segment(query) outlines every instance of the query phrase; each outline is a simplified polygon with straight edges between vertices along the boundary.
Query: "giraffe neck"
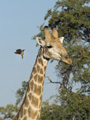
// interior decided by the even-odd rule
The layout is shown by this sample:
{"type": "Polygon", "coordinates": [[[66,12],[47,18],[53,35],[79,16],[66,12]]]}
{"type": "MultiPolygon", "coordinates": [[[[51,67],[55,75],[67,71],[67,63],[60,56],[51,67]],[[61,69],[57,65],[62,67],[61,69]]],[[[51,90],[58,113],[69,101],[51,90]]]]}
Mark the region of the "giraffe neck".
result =
{"type": "Polygon", "coordinates": [[[43,48],[40,48],[39,53],[38,53],[36,61],[32,71],[31,76],[30,78],[28,87],[25,98],[24,99],[23,104],[22,104],[20,109],[16,117],[17,118],[12,120],[39,120],[40,116],[41,106],[42,102],[43,86],[45,74],[46,69],[48,61],[47,59],[43,57],[43,48]]]}

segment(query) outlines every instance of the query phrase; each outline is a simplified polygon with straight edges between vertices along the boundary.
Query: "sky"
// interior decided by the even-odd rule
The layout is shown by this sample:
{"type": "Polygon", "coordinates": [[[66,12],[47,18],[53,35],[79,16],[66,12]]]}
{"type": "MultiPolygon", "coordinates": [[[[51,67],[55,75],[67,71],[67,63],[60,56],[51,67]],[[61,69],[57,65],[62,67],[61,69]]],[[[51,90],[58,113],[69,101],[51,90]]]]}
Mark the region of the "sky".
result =
{"type": "MultiPolygon", "coordinates": [[[[15,104],[16,102],[16,98],[15,94],[18,89],[21,88],[21,85],[23,81],[28,81],[30,77],[35,60],[38,53],[39,47],[36,47],[36,40],[32,40],[32,37],[37,34],[39,33],[39,31],[38,26],[39,26],[43,23],[45,23],[45,25],[49,25],[47,21],[44,21],[44,17],[49,9],[52,8],[57,0],[44,0],[46,1],[41,0],[35,1],[37,0],[0,0],[0,106],[5,106],[8,104],[15,104]],[[21,49],[25,49],[24,57],[23,61],[20,55],[18,55],[14,54],[15,50],[20,48],[21,49]]],[[[58,85],[49,83],[50,82],[46,79],[45,79],[43,95],[43,101],[47,100],[52,95],[57,94],[58,90],[58,85]]],[[[58,62],[56,61],[55,61],[52,63],[49,62],[46,73],[46,76],[49,76],[53,81],[57,81],[57,79],[55,71],[55,67],[58,62]]]]}

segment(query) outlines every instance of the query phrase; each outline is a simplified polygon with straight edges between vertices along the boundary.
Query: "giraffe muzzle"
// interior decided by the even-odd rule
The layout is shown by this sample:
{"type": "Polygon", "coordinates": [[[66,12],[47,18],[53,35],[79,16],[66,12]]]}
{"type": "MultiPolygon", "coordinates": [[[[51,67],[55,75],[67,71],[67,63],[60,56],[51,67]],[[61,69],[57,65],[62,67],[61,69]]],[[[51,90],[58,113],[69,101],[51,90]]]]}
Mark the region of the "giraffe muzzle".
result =
{"type": "Polygon", "coordinates": [[[72,60],[69,58],[62,57],[62,61],[68,64],[72,64],[72,60]]]}

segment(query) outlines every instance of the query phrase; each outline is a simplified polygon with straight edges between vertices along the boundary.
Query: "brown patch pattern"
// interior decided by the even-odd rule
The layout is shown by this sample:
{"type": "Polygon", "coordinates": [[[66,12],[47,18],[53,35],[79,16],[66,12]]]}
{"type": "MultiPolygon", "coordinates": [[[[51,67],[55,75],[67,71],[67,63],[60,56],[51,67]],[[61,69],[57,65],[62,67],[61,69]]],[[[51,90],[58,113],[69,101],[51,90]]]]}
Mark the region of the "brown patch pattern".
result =
{"type": "Polygon", "coordinates": [[[39,75],[38,76],[38,83],[43,83],[44,77],[39,75]]]}
{"type": "Polygon", "coordinates": [[[30,101],[31,101],[32,97],[32,93],[30,92],[28,96],[30,101]]]}
{"type": "Polygon", "coordinates": [[[26,112],[26,110],[25,108],[23,113],[24,113],[25,116],[26,112]]]}
{"type": "Polygon", "coordinates": [[[40,66],[38,64],[37,67],[37,73],[40,69],[40,66]]]}
{"type": "Polygon", "coordinates": [[[43,60],[41,58],[38,60],[39,64],[43,66],[43,60]]]}
{"type": "Polygon", "coordinates": [[[40,72],[40,74],[43,74],[43,69],[41,67],[40,72]]]}
{"type": "Polygon", "coordinates": [[[33,72],[36,73],[37,71],[37,70],[35,66],[34,65],[33,72]]]}
{"type": "Polygon", "coordinates": [[[29,86],[30,84],[30,90],[33,91],[33,87],[34,83],[33,80],[31,80],[29,86]]]}
{"type": "Polygon", "coordinates": [[[46,65],[44,68],[44,71],[46,71],[46,65]]]}
{"type": "Polygon", "coordinates": [[[28,107],[29,103],[28,99],[26,97],[25,102],[25,107],[28,107]]]}
{"type": "Polygon", "coordinates": [[[36,98],[33,94],[32,97],[32,105],[36,108],[38,108],[38,104],[39,102],[38,98],[36,98]]]}
{"type": "Polygon", "coordinates": [[[38,79],[37,73],[34,77],[35,82],[37,82],[37,77],[38,79]]]}
{"type": "Polygon", "coordinates": [[[23,120],[27,120],[27,116],[26,115],[23,119],[23,120]]]}
{"type": "Polygon", "coordinates": [[[38,95],[39,96],[40,95],[42,91],[42,88],[39,84],[39,86],[36,84],[35,83],[34,89],[34,93],[38,95]]]}
{"type": "Polygon", "coordinates": [[[33,118],[31,119],[35,119],[36,116],[38,111],[36,110],[35,112],[30,106],[28,109],[28,117],[33,118]]]}
{"type": "Polygon", "coordinates": [[[28,111],[28,117],[30,117],[30,113],[31,111],[29,106],[28,111]]]}

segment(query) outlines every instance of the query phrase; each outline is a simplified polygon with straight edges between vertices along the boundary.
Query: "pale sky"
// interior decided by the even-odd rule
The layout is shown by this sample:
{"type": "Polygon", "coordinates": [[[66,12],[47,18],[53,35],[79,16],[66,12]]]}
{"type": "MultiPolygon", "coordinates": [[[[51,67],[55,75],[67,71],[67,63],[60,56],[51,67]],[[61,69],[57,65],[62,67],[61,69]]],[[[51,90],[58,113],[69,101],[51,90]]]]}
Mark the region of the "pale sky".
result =
{"type": "MultiPolygon", "coordinates": [[[[44,21],[44,17],[49,9],[52,8],[57,0],[11,0],[0,0],[0,106],[5,106],[8,104],[15,104],[16,100],[15,94],[18,89],[22,87],[21,86],[22,81],[27,81],[29,80],[32,69],[35,62],[36,56],[37,56],[39,47],[36,47],[36,41],[31,39],[33,38],[32,37],[38,33],[39,33],[39,29],[36,27],[39,26],[43,23],[45,23],[46,26],[48,24],[47,21],[44,21]],[[25,49],[24,59],[22,61],[21,56],[17,55],[14,54],[15,50],[19,48],[21,49],[25,49]]],[[[46,78],[45,80],[43,96],[43,101],[44,101],[50,97],[52,95],[56,94],[58,90],[57,91],[58,86],[56,85],[50,84],[48,80],[46,78]]],[[[46,74],[48,76],[54,81],[57,81],[57,78],[55,72],[55,65],[59,62],[55,61],[52,63],[49,62],[46,74]]]]}

